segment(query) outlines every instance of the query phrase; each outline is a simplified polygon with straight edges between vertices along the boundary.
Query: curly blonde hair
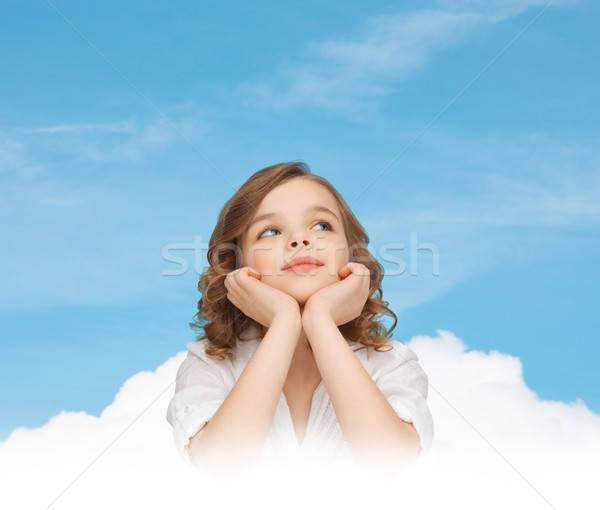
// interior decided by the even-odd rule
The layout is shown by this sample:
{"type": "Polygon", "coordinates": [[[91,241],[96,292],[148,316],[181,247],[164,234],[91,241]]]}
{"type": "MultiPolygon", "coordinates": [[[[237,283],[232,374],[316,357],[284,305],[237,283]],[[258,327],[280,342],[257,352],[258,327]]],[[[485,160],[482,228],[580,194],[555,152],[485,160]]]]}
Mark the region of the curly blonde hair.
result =
{"type": "Polygon", "coordinates": [[[338,203],[350,252],[349,261],[362,263],[370,272],[369,295],[360,316],[338,328],[349,344],[363,344],[359,349],[371,347],[377,351],[390,350],[389,340],[397,322],[396,314],[388,307],[389,303],[382,300],[381,284],[384,276],[383,267],[368,250],[369,239],[368,235],[338,192],[325,178],[313,174],[307,164],[300,162],[288,162],[267,167],[253,174],[225,204],[220,212],[217,223],[211,236],[207,256],[209,266],[200,277],[198,288],[202,296],[198,302],[198,310],[190,326],[199,331],[196,341],[207,340],[206,354],[214,360],[231,359],[238,339],[243,342],[261,338],[266,334],[267,328],[244,314],[228,300],[224,281],[228,273],[240,267],[239,243],[261,202],[268,193],[281,184],[295,178],[303,178],[319,184],[329,190],[338,203]],[[385,315],[393,318],[394,324],[388,329],[379,321],[385,315]],[[248,327],[255,327],[259,335],[241,337],[248,327]]]}

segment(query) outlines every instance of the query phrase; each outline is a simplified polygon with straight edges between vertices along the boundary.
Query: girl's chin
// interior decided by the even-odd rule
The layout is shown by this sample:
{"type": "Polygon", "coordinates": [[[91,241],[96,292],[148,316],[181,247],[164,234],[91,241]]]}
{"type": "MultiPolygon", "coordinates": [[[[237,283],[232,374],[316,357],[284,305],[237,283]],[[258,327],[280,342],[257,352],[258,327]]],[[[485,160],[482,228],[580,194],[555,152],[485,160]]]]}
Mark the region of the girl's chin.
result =
{"type": "Polygon", "coordinates": [[[288,281],[282,285],[282,280],[270,280],[266,278],[260,279],[265,283],[291,296],[302,306],[305,304],[309,297],[319,290],[339,281],[339,277],[329,281],[319,278],[319,281],[311,280],[309,275],[305,278],[301,277],[294,281],[288,281]],[[277,283],[277,285],[272,285],[272,283],[277,283]]]}
{"type": "Polygon", "coordinates": [[[304,305],[312,295],[324,286],[320,286],[313,289],[307,289],[302,292],[286,292],[291,296],[297,301],[301,308],[304,306],[304,305]]]}

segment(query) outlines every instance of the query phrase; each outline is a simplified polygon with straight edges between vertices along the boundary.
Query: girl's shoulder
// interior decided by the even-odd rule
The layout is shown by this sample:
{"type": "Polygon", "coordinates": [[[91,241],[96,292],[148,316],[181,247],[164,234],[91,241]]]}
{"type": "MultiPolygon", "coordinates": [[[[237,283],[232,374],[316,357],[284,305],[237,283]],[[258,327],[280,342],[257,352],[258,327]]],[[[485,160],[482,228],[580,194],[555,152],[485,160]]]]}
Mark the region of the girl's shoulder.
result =
{"type": "MultiPolygon", "coordinates": [[[[210,357],[207,352],[207,348],[211,347],[211,342],[206,338],[193,342],[189,342],[186,346],[188,353],[188,359],[202,360],[200,365],[207,367],[207,365],[221,372],[231,374],[234,378],[239,376],[258,347],[259,340],[243,340],[237,339],[236,344],[231,351],[232,356],[221,360],[216,358],[210,357]]],[[[243,334],[241,338],[246,338],[248,334],[243,334]]]]}
{"type": "Polygon", "coordinates": [[[207,348],[210,347],[210,343],[208,339],[204,338],[199,340],[187,343],[186,347],[189,355],[197,357],[210,364],[216,361],[209,357],[206,351],[207,348]]]}

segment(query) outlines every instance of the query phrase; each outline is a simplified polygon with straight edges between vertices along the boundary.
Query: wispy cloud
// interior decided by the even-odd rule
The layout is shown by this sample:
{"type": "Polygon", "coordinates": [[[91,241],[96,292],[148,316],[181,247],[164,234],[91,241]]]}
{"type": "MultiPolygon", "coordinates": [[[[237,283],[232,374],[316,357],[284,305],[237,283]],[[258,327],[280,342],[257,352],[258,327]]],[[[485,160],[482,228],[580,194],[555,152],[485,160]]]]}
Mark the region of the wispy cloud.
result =
{"type": "MultiPolygon", "coordinates": [[[[165,279],[161,277],[161,247],[167,242],[162,236],[173,229],[173,222],[168,209],[185,198],[192,202],[192,191],[185,191],[189,184],[165,174],[163,163],[173,152],[178,137],[161,119],[127,120],[110,123],[60,124],[30,129],[14,129],[0,137],[0,181],[4,196],[0,204],[0,219],[4,249],[0,251],[3,285],[11,291],[0,297],[0,309],[38,306],[85,305],[130,302],[160,291],[165,279]]],[[[209,127],[197,115],[177,117],[176,124],[192,141],[201,138],[209,127]]],[[[180,218],[179,225],[192,220],[180,218]]]]}
{"type": "Polygon", "coordinates": [[[573,228],[597,232],[600,227],[600,154],[595,137],[573,141],[538,135],[508,137],[496,136],[486,138],[442,132],[436,129],[416,147],[398,169],[391,169],[375,187],[380,199],[391,205],[362,218],[371,238],[374,253],[386,267],[386,296],[398,311],[427,302],[445,293],[455,286],[479,275],[500,263],[513,263],[517,260],[543,261],[551,254],[566,247],[573,253],[590,246],[593,238],[573,236],[573,228]],[[440,276],[432,275],[432,253],[425,248],[411,258],[411,250],[432,243],[439,252],[440,276]],[[406,265],[405,272],[396,278],[394,258],[400,258],[406,265]],[[418,245],[412,246],[409,232],[415,232],[418,245]],[[405,244],[401,251],[386,250],[400,243],[405,244]],[[418,274],[413,278],[409,271],[418,268],[418,274]],[[402,169],[410,168],[410,178],[402,169]],[[444,169],[432,173],[430,169],[444,169]]]}
{"type": "Polygon", "coordinates": [[[4,179],[8,178],[8,174],[16,174],[19,178],[30,179],[40,174],[44,167],[43,164],[36,160],[29,154],[27,146],[24,142],[13,136],[0,132],[0,179],[4,179]]]}
{"type": "Polygon", "coordinates": [[[393,82],[405,79],[414,71],[424,65],[433,51],[461,38],[468,30],[482,21],[478,13],[461,13],[427,10],[416,13],[377,17],[367,22],[364,37],[354,40],[329,40],[321,42],[310,41],[307,46],[307,55],[303,62],[292,65],[282,65],[274,76],[243,84],[242,89],[260,107],[279,110],[313,107],[329,109],[341,112],[351,105],[350,115],[361,108],[361,99],[383,96],[393,91],[393,82]]]}
{"type": "Polygon", "coordinates": [[[400,196],[405,214],[415,224],[439,225],[442,229],[449,225],[492,227],[541,227],[600,226],[600,205],[597,199],[600,194],[600,153],[597,140],[593,138],[571,141],[546,135],[531,134],[512,137],[463,137],[437,131],[421,143],[429,157],[427,165],[443,167],[447,179],[451,176],[452,186],[447,188],[428,183],[426,189],[412,189],[410,194],[400,196]]]}
{"type": "Polygon", "coordinates": [[[417,11],[377,16],[367,21],[360,37],[335,40],[311,41],[307,43],[306,54],[297,58],[295,62],[282,64],[273,75],[246,82],[241,85],[242,92],[255,104],[266,109],[285,110],[314,107],[333,110],[348,116],[361,115],[365,108],[364,101],[384,96],[396,90],[394,84],[407,78],[430,61],[435,53],[447,47],[460,43],[476,28],[495,24],[517,15],[530,8],[549,4],[539,0],[531,0],[522,2],[446,1],[438,2],[436,7],[417,11]]]}
{"type": "Polygon", "coordinates": [[[407,344],[417,353],[431,385],[428,400],[434,420],[435,434],[432,449],[398,480],[388,483],[346,462],[334,466],[292,465],[277,470],[266,465],[235,479],[237,491],[222,491],[232,483],[231,477],[221,481],[203,476],[180,459],[172,442],[172,432],[165,418],[166,406],[173,392],[175,373],[185,354],[180,352],[153,372],[140,372],[126,381],[113,401],[99,416],[63,411],[41,427],[33,429],[17,428],[0,447],[0,474],[4,483],[0,505],[8,509],[45,508],[66,489],[53,508],[105,508],[109,506],[158,508],[186,506],[201,497],[202,506],[237,508],[246,507],[281,508],[281,498],[288,498],[301,482],[309,489],[297,495],[303,502],[298,507],[314,506],[316,497],[324,508],[341,504],[347,508],[392,507],[400,504],[420,508],[441,508],[449,501],[459,501],[463,509],[526,507],[531,509],[562,508],[593,509],[599,505],[594,479],[600,467],[600,416],[590,411],[581,400],[571,403],[541,400],[525,383],[520,359],[495,351],[488,353],[470,350],[454,334],[440,330],[435,337],[419,336],[407,344]],[[356,487],[347,485],[349,478],[358,476],[363,482],[356,487]],[[33,479],[37,490],[29,490],[33,479]]]}
{"type": "MultiPolygon", "coordinates": [[[[29,179],[41,176],[54,167],[64,168],[74,165],[92,165],[110,163],[126,163],[131,164],[146,163],[158,154],[165,152],[181,139],[172,128],[160,118],[153,117],[140,119],[133,118],[101,123],[59,123],[54,125],[29,128],[16,128],[9,130],[0,131],[0,179],[29,179]]],[[[213,125],[203,119],[194,103],[190,103],[183,106],[174,105],[168,109],[173,112],[171,120],[190,142],[200,142],[213,125]]]]}
{"type": "MultiPolygon", "coordinates": [[[[147,161],[151,155],[166,149],[180,139],[173,129],[160,118],[139,120],[132,119],[109,123],[82,123],[64,124],[21,130],[21,133],[29,139],[34,140],[47,149],[65,156],[92,163],[118,162],[122,161],[138,163],[147,161]]],[[[195,116],[188,116],[174,121],[190,140],[200,140],[209,127],[195,116]]]]}
{"type": "Polygon", "coordinates": [[[131,135],[134,134],[138,131],[138,127],[131,121],[121,121],[123,122],[111,123],[73,124],[60,124],[55,126],[34,128],[22,131],[32,133],[46,133],[50,134],[67,133],[100,132],[111,132],[131,135]]]}

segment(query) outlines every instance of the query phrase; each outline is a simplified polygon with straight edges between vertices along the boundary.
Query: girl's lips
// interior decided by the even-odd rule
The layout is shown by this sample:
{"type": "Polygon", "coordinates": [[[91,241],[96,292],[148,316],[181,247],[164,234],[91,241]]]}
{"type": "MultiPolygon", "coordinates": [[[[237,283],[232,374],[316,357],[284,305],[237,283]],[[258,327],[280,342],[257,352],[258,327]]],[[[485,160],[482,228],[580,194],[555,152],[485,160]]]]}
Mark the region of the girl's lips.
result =
{"type": "Polygon", "coordinates": [[[284,271],[304,272],[312,270],[322,266],[315,264],[308,264],[304,263],[302,264],[298,264],[285,268],[284,271]]]}
{"type": "Polygon", "coordinates": [[[314,267],[319,266],[323,266],[323,263],[313,257],[296,257],[286,264],[283,268],[283,270],[289,270],[293,268],[293,267],[297,267],[302,265],[306,265],[314,267]]]}

